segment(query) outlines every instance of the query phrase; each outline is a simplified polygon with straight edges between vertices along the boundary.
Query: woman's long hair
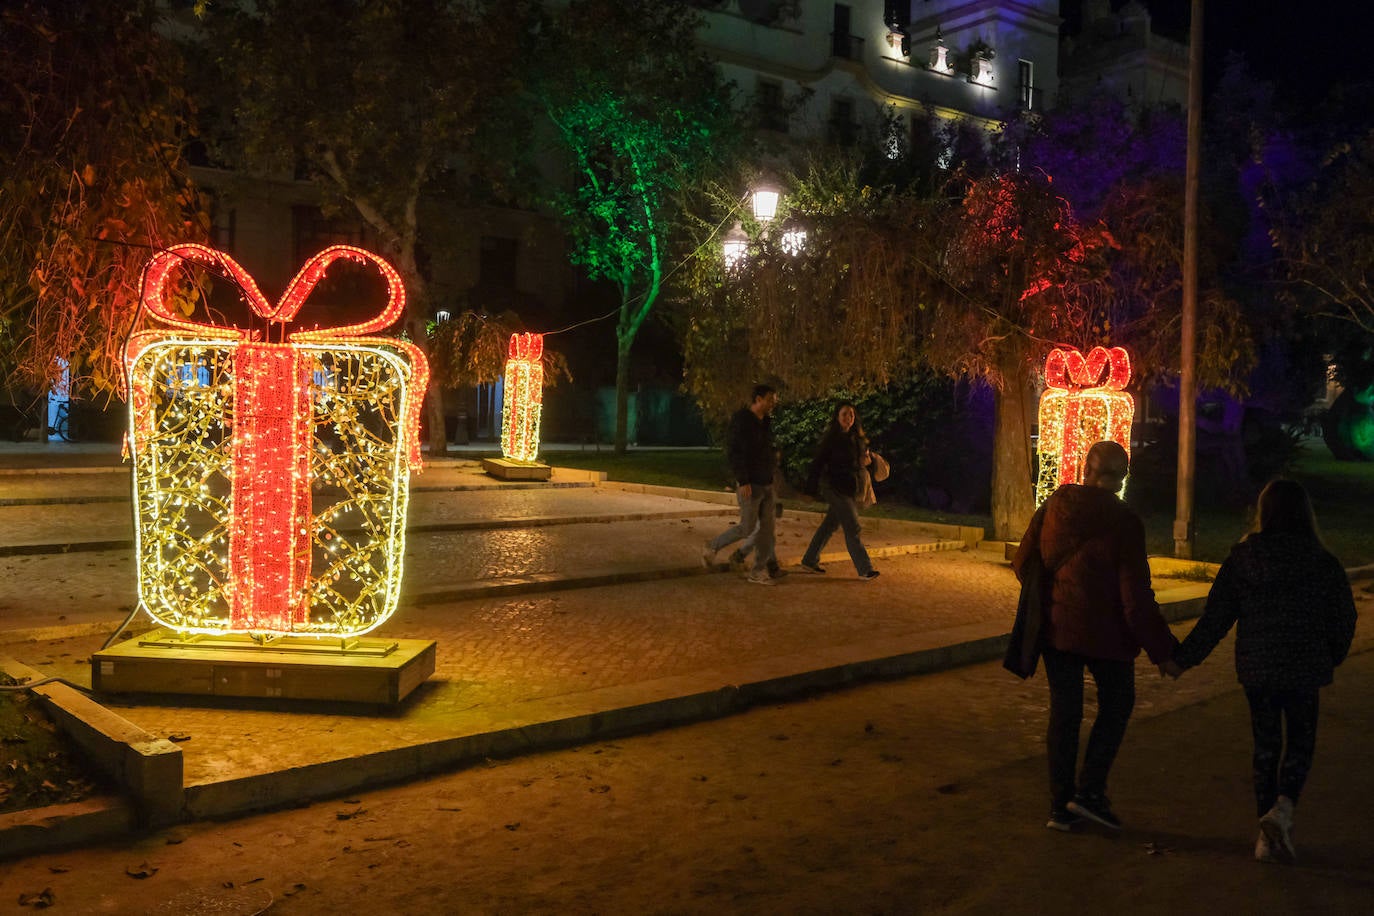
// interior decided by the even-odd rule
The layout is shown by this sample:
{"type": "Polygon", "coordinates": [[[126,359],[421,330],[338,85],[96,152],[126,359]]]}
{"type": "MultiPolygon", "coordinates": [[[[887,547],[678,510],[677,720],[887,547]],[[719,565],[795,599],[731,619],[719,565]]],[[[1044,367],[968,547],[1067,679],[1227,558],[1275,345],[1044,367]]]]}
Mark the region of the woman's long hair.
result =
{"type": "Polygon", "coordinates": [[[846,435],[838,420],[839,413],[843,408],[848,407],[854,410],[854,422],[848,434],[853,436],[862,443],[867,443],[867,438],[862,427],[857,409],[853,402],[847,401],[840,401],[833,409],[831,419],[822,438],[822,442],[828,442],[846,435]]]}
{"type": "Polygon", "coordinates": [[[1275,479],[1265,486],[1258,499],[1256,519],[1256,531],[1264,533],[1283,533],[1299,535],[1321,543],[1313,508],[1307,492],[1298,482],[1287,479],[1275,479]]]}

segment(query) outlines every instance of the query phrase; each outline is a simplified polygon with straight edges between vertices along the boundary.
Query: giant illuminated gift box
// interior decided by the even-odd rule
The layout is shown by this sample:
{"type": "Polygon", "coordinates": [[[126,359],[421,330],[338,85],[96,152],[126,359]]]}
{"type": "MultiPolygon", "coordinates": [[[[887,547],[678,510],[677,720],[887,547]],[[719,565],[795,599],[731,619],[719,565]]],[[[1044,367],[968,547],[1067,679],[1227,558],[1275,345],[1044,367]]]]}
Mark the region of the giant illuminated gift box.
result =
{"type": "Polygon", "coordinates": [[[429,370],[422,352],[402,339],[368,336],[391,325],[403,312],[405,298],[400,276],[388,263],[367,251],[349,246],[333,246],[307,261],[275,307],[267,302],[250,276],[226,254],[187,243],[156,254],[145,271],[144,305],[166,328],[135,333],[126,348],[131,416],[128,442],[133,464],[139,597],[143,608],[159,623],[182,632],[353,636],[372,630],[395,612],[401,578],[409,470],[419,467],[418,419],[429,370]],[[388,300],[375,318],[344,327],[289,330],[290,322],[331,265],[343,258],[373,267],[384,276],[388,300]],[[256,316],[266,320],[272,342],[255,330],[189,320],[167,297],[167,283],[181,269],[199,266],[233,282],[256,316]]]}
{"type": "Polygon", "coordinates": [[[1110,440],[1120,443],[1129,452],[1134,405],[1133,398],[1123,390],[1130,380],[1130,359],[1125,348],[1094,347],[1085,358],[1076,348],[1055,348],[1047,357],[1045,367],[1045,390],[1040,399],[1039,418],[1037,504],[1042,503],[1059,485],[1082,482],[1083,465],[1088,449],[1097,441],[1110,440]]]}
{"type": "Polygon", "coordinates": [[[511,335],[504,384],[502,444],[503,457],[511,460],[531,462],[536,460],[539,448],[543,382],[543,334],[524,333],[511,335]]]}

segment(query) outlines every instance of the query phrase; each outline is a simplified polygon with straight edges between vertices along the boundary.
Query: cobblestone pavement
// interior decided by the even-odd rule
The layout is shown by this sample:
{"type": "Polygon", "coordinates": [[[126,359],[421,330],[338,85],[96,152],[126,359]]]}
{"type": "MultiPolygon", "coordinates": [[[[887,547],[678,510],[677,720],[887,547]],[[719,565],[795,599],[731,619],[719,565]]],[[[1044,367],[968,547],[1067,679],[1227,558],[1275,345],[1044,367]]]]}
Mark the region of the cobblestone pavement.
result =
{"type": "MultiPolygon", "coordinates": [[[[702,542],[732,524],[733,514],[727,506],[589,487],[545,490],[517,489],[415,494],[413,523],[472,522],[486,512],[488,518],[572,521],[582,517],[592,522],[474,530],[411,533],[406,542],[405,593],[541,574],[606,575],[647,570],[698,568],[702,542]]],[[[137,597],[131,549],[0,556],[0,626],[13,630],[118,620],[133,606],[137,597]],[[42,590],[45,600],[35,601],[35,588],[42,590]]],[[[110,537],[128,537],[128,504],[91,504],[0,507],[0,544],[102,540],[102,535],[84,527],[78,538],[65,533],[86,513],[99,520],[116,513],[124,515],[123,531],[102,533],[110,537]]],[[[789,511],[778,525],[778,554],[787,563],[799,559],[820,516],[789,511]]],[[[882,525],[865,539],[875,554],[912,545],[934,545],[935,538],[913,536],[882,525]]],[[[838,537],[829,547],[844,549],[838,537]]]]}
{"type": "MultiPolygon", "coordinates": [[[[838,564],[825,576],[794,574],[778,587],[763,589],[729,573],[492,600],[486,599],[404,608],[376,635],[438,640],[437,670],[429,683],[393,715],[380,717],[299,710],[210,709],[179,705],[108,705],[154,735],[189,734],[193,739],[182,743],[188,786],[430,741],[482,729],[511,714],[511,706],[687,675],[714,677],[717,687],[730,682],[730,670],[762,660],[814,655],[819,651],[860,644],[872,652],[896,651],[916,636],[985,623],[988,635],[1005,631],[1014,601],[1014,578],[990,551],[971,551],[907,556],[883,561],[881,579],[863,583],[838,564]]],[[[87,659],[103,640],[95,636],[0,646],[0,651],[46,672],[89,684],[87,659]]]]}
{"type": "MultiPolygon", "coordinates": [[[[411,497],[407,523],[412,527],[452,524],[464,525],[536,519],[570,519],[627,516],[718,513],[726,516],[734,511],[731,507],[668,497],[651,497],[588,484],[554,489],[527,489],[487,484],[484,488],[451,492],[418,490],[411,497]]],[[[132,509],[126,493],[120,501],[88,501],[47,504],[0,505],[0,547],[18,544],[56,544],[133,538],[132,509]]],[[[81,496],[73,491],[71,499],[107,498],[104,493],[81,496]]],[[[73,477],[74,483],[87,483],[86,479],[73,477]]]]}

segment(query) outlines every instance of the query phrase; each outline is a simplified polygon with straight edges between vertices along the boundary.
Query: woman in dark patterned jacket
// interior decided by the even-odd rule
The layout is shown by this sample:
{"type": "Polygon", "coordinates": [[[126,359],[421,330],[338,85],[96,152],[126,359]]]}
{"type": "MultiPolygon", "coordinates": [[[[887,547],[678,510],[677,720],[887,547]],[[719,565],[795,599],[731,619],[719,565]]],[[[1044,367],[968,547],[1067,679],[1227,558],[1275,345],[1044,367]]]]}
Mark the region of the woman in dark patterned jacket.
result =
{"type": "Polygon", "coordinates": [[[1254,741],[1254,785],[1261,828],[1254,854],[1259,861],[1296,860],[1291,834],[1294,808],[1306,781],[1315,747],[1319,689],[1333,681],[1333,669],[1344,660],[1352,641],[1357,615],[1349,582],[1340,562],[1321,544],[1308,494],[1293,480],[1274,480],[1263,490],[1258,500],[1258,529],[1235,546],[1221,567],[1210,590],[1204,614],[1174,654],[1172,673],[1201,663],[1235,623],[1237,673],[1249,703],[1254,741]],[[1286,724],[1287,746],[1282,741],[1286,724]]]}

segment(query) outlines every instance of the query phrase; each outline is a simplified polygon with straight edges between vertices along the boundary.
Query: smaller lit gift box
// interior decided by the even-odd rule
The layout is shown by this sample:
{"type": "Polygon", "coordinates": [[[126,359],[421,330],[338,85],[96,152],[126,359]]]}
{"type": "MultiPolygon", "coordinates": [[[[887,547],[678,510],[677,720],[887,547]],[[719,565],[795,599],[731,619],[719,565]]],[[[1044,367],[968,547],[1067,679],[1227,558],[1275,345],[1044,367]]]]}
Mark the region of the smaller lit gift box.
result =
{"type": "Polygon", "coordinates": [[[502,446],[503,457],[515,461],[536,462],[539,449],[543,383],[543,333],[516,333],[510,339],[504,381],[502,446]]]}
{"type": "Polygon", "coordinates": [[[1059,485],[1082,482],[1083,465],[1088,449],[1097,441],[1110,440],[1120,443],[1129,453],[1134,404],[1133,398],[1124,390],[1130,379],[1130,359],[1125,348],[1094,347],[1086,357],[1075,348],[1055,348],[1047,357],[1045,367],[1045,389],[1040,399],[1039,418],[1037,504],[1042,503],[1059,485]]]}
{"type": "Polygon", "coordinates": [[[429,370],[422,352],[405,340],[368,336],[389,326],[403,313],[405,298],[399,274],[381,258],[352,246],[334,246],[315,256],[301,269],[275,307],[264,298],[252,278],[228,254],[190,243],[159,252],[145,269],[145,308],[166,327],[133,334],[126,349],[131,415],[128,439],[133,468],[140,605],[160,624],[181,632],[355,636],[373,629],[394,613],[399,593],[410,469],[419,467],[418,419],[429,370]],[[297,312],[333,263],[353,261],[381,272],[388,300],[375,318],[344,327],[289,330],[297,312]],[[230,281],[269,333],[189,319],[169,297],[167,287],[179,270],[203,270],[230,281]]]}

